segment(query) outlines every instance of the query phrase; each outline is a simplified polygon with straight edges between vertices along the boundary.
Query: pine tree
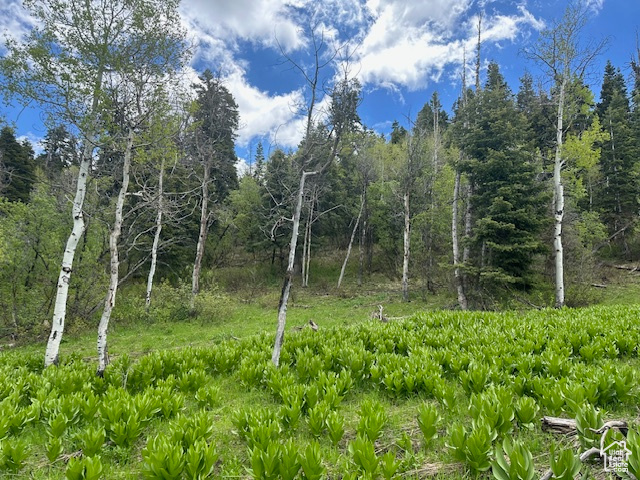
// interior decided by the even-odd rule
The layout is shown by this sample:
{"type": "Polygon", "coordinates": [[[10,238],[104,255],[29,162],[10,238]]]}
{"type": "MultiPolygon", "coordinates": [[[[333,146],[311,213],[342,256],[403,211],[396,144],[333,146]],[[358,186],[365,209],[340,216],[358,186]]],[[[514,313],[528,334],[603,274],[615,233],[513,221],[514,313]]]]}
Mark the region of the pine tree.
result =
{"type": "Polygon", "coordinates": [[[264,175],[265,164],[265,160],[264,149],[262,143],[263,142],[259,142],[256,148],[255,159],[255,168],[253,174],[254,178],[260,183],[264,175]]]}
{"type": "Polygon", "coordinates": [[[539,235],[544,223],[546,197],[543,192],[543,185],[536,180],[536,172],[530,157],[522,146],[523,117],[518,112],[511,92],[500,72],[497,63],[489,64],[486,86],[470,103],[468,108],[475,113],[475,118],[463,140],[463,147],[468,157],[465,168],[474,187],[472,201],[476,220],[472,236],[473,245],[476,251],[474,266],[483,287],[512,284],[520,288],[531,287],[531,267],[535,254],[543,251],[539,235]]]}
{"type": "Polygon", "coordinates": [[[596,196],[596,204],[602,212],[603,221],[607,225],[610,235],[615,236],[624,242],[624,234],[636,215],[638,190],[636,178],[634,171],[636,160],[633,155],[633,145],[635,141],[630,122],[631,113],[624,78],[619,69],[615,69],[609,61],[606,66],[602,87],[600,101],[596,108],[604,132],[608,133],[608,139],[602,144],[600,161],[602,178],[602,182],[596,196]]]}
{"type": "Polygon", "coordinates": [[[28,203],[31,190],[35,181],[35,167],[32,148],[28,141],[22,143],[18,142],[12,129],[8,127],[4,127],[0,132],[0,187],[2,187],[0,194],[11,201],[19,201],[24,203],[28,203]]]}

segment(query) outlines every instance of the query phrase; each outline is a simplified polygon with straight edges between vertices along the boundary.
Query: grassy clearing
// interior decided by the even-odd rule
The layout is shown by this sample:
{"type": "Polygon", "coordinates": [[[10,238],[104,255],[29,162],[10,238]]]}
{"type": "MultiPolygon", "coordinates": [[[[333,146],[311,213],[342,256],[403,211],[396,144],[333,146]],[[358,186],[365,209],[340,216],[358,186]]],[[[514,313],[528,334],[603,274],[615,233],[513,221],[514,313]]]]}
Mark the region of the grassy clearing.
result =
{"type": "MultiPolygon", "coordinates": [[[[577,452],[594,440],[587,430],[575,437],[557,436],[541,431],[541,415],[577,417],[590,427],[598,428],[605,419],[621,418],[638,423],[638,306],[596,307],[578,310],[490,313],[433,311],[384,324],[368,318],[380,303],[389,316],[402,317],[422,305],[395,303],[389,294],[373,293],[366,297],[335,298],[298,292],[290,311],[289,330],[279,370],[269,364],[274,317],[265,328],[274,297],[266,293],[251,304],[233,304],[228,322],[196,320],[171,324],[166,322],[116,327],[110,337],[113,362],[103,379],[95,378],[89,336],[70,338],[64,345],[64,365],[41,372],[41,350],[34,346],[0,355],[0,432],[2,475],[12,478],[87,478],[90,471],[101,472],[96,479],[185,478],[200,467],[200,478],[288,478],[280,469],[287,465],[296,472],[291,478],[491,478],[491,464],[505,438],[511,439],[532,456],[530,467],[538,475],[549,467],[551,446],[577,452]],[[426,438],[418,420],[421,410],[432,408],[437,413],[432,435],[426,438]],[[320,325],[319,332],[291,330],[311,320],[320,325]],[[87,451],[93,434],[96,454],[80,457],[81,450],[87,451]],[[79,464],[83,475],[69,476],[79,464]],[[15,446],[24,449],[24,459],[15,446]]],[[[583,466],[583,474],[602,474],[600,465],[583,466]]]]}

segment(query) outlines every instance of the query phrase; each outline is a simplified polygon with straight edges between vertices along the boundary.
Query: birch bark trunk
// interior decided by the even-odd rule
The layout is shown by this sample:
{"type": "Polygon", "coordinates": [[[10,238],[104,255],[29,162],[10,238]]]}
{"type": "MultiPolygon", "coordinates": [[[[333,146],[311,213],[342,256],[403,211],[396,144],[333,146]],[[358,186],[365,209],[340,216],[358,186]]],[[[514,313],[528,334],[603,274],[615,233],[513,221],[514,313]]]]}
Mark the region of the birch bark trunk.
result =
{"type": "Polygon", "coordinates": [[[315,174],[318,172],[305,172],[303,171],[301,175],[295,210],[294,211],[292,231],[287,269],[279,303],[278,314],[278,322],[272,357],[272,361],[274,365],[278,366],[283,343],[286,323],[287,305],[294,274],[295,256],[296,252],[300,221],[306,178],[315,174]]]}
{"type": "MultiPolygon", "coordinates": [[[[469,184],[465,190],[466,196],[465,219],[465,230],[464,232],[465,240],[469,239],[471,235],[472,225],[472,213],[471,206],[472,188],[469,184]]],[[[463,251],[463,263],[468,263],[470,258],[470,248],[467,241],[464,246],[463,251]]]]}
{"type": "Polygon", "coordinates": [[[195,305],[195,298],[200,289],[199,280],[204,250],[208,232],[208,208],[209,170],[208,166],[205,162],[201,188],[202,194],[202,199],[200,223],[200,227],[194,264],[192,278],[192,288],[191,309],[193,309],[195,305]]]}
{"type": "MultiPolygon", "coordinates": [[[[85,230],[85,225],[83,213],[83,207],[86,194],[86,189],[94,147],[95,135],[93,131],[86,137],[79,169],[75,195],[72,210],[73,226],[64,251],[60,273],[58,278],[51,332],[46,347],[44,363],[45,367],[58,364],[59,356],[59,349],[64,329],[69,288],[74,258],[79,241],[85,230]]],[[[97,107],[97,95],[94,100],[94,112],[97,107]]]]}
{"type": "Polygon", "coordinates": [[[109,362],[108,358],[107,341],[107,332],[112,311],[115,304],[119,277],[119,258],[118,243],[122,229],[124,204],[129,183],[129,175],[132,159],[134,135],[132,129],[129,129],[124,157],[122,184],[116,202],[114,225],[109,237],[110,253],[110,284],[98,329],[97,347],[98,357],[98,366],[97,375],[102,377],[109,362]]]}
{"type": "Polygon", "coordinates": [[[362,286],[364,271],[365,258],[366,238],[367,221],[366,204],[366,189],[363,195],[364,217],[362,220],[362,226],[360,230],[359,257],[358,277],[357,282],[358,286],[362,286]]]}
{"type": "Polygon", "coordinates": [[[563,257],[562,230],[564,213],[564,191],[562,182],[561,171],[564,163],[562,159],[563,133],[563,123],[566,83],[566,75],[564,75],[560,87],[557,116],[556,137],[556,145],[553,177],[554,189],[554,236],[555,290],[555,304],[556,308],[564,307],[565,301],[563,257]]]}
{"type": "MultiPolygon", "coordinates": [[[[304,283],[304,287],[308,287],[309,280],[310,262],[311,251],[312,231],[312,222],[311,217],[307,226],[307,243],[306,247],[307,249],[306,253],[305,266],[304,283]]],[[[313,207],[311,207],[310,215],[312,215],[313,207]]]]}
{"type": "Polygon", "coordinates": [[[453,200],[452,209],[452,225],[451,229],[452,235],[453,254],[454,274],[459,305],[462,310],[468,310],[468,305],[466,295],[464,289],[464,284],[461,270],[460,269],[460,255],[458,231],[458,207],[461,178],[461,172],[457,169],[454,184],[453,200]]]}
{"type": "Polygon", "coordinates": [[[361,204],[359,212],[352,232],[348,246],[347,252],[341,270],[337,285],[338,290],[342,283],[347,264],[355,237],[360,221],[364,207],[364,194],[361,200],[361,204]]]}
{"type": "Polygon", "coordinates": [[[304,230],[303,247],[303,252],[301,270],[302,286],[307,288],[308,284],[308,272],[309,262],[311,234],[311,226],[313,206],[313,201],[311,200],[309,205],[307,217],[304,230]]]}
{"type": "Polygon", "coordinates": [[[163,157],[160,168],[158,183],[158,210],[156,218],[156,229],[152,246],[151,255],[151,263],[147,281],[146,296],[145,303],[147,311],[150,306],[154,278],[157,262],[157,255],[160,237],[162,229],[163,206],[163,182],[165,161],[163,157]]]}
{"type": "Polygon", "coordinates": [[[409,300],[408,287],[409,279],[408,281],[410,250],[410,196],[409,192],[405,192],[403,196],[404,214],[404,223],[403,246],[403,261],[402,284],[402,295],[405,302],[409,300]]]}

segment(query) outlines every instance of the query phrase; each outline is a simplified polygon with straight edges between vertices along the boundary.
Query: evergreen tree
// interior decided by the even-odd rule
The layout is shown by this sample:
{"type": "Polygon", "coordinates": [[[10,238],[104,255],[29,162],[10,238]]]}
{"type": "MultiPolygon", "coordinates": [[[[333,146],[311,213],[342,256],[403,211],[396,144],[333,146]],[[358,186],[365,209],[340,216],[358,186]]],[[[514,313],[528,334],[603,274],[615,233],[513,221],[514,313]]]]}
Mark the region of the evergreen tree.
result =
{"type": "Polygon", "coordinates": [[[264,148],[263,147],[262,142],[259,142],[256,148],[255,159],[255,168],[253,174],[254,178],[259,182],[260,182],[264,174],[265,162],[264,148]]]}
{"type": "Polygon", "coordinates": [[[634,172],[637,160],[633,155],[633,148],[635,140],[630,122],[631,113],[624,78],[619,69],[615,69],[609,61],[606,66],[602,87],[600,101],[597,105],[596,112],[599,116],[603,131],[608,134],[608,139],[604,141],[601,147],[600,163],[601,167],[602,181],[596,197],[596,203],[602,213],[603,222],[607,225],[610,235],[619,235],[620,239],[624,240],[624,229],[629,226],[637,211],[637,197],[638,193],[637,178],[634,172]]]}
{"type": "Polygon", "coordinates": [[[488,69],[488,77],[485,88],[471,101],[468,108],[475,113],[475,119],[464,138],[464,147],[469,159],[466,163],[465,168],[474,187],[472,201],[476,220],[472,236],[473,245],[476,251],[474,267],[484,287],[492,285],[487,280],[501,284],[511,284],[525,288],[531,286],[531,267],[534,255],[543,250],[539,234],[544,224],[546,197],[543,192],[543,185],[537,181],[535,168],[522,146],[523,117],[518,113],[512,94],[500,72],[497,64],[491,63],[488,69]]]}
{"type": "Polygon", "coordinates": [[[518,111],[523,114],[524,120],[523,140],[532,157],[541,157],[544,166],[547,164],[548,152],[552,151],[555,144],[555,112],[553,108],[552,103],[544,91],[536,92],[534,88],[532,75],[527,72],[520,79],[520,87],[516,99],[516,103],[518,111]]]}
{"type": "Polygon", "coordinates": [[[393,144],[398,144],[402,143],[405,139],[408,133],[406,129],[402,126],[395,119],[392,125],[392,129],[390,141],[393,144]]]}
{"type": "Polygon", "coordinates": [[[194,123],[189,145],[193,156],[198,164],[198,174],[200,182],[200,215],[199,230],[192,276],[192,295],[191,308],[195,305],[195,297],[200,291],[199,279],[209,228],[212,222],[212,213],[210,204],[220,204],[232,189],[237,188],[238,182],[235,164],[237,160],[235,152],[235,141],[239,120],[238,108],[232,95],[219,78],[215,77],[209,69],[200,76],[200,84],[194,85],[197,96],[195,103],[194,123]]]}
{"type": "Polygon", "coordinates": [[[37,163],[42,167],[46,174],[50,177],[58,173],[63,169],[78,163],[77,141],[64,125],[59,125],[49,129],[42,142],[45,151],[37,157],[37,163]]]}
{"type": "Polygon", "coordinates": [[[3,187],[0,194],[11,201],[19,201],[25,203],[29,202],[29,197],[35,181],[35,167],[33,149],[26,139],[23,143],[18,142],[12,129],[5,126],[0,132],[0,186],[3,187]]]}

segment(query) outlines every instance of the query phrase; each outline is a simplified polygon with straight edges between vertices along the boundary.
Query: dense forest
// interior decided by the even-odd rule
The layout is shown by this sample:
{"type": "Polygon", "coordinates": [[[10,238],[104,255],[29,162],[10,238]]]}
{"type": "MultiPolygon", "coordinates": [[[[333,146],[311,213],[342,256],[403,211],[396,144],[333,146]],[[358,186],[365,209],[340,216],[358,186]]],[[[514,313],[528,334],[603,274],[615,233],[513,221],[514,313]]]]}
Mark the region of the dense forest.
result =
{"type": "Polygon", "coordinates": [[[107,366],[106,337],[119,286],[146,285],[123,295],[138,295],[147,310],[161,296],[180,298],[186,291],[190,309],[197,309],[201,297],[216,291],[215,272],[226,267],[242,267],[248,272],[235,281],[251,283],[251,268],[285,277],[280,309],[283,330],[289,290],[314,284],[314,266],[329,261],[342,267],[335,279],[336,292],[349,274],[354,285],[366,285],[372,273],[381,273],[396,283],[399,295],[408,302],[413,294],[450,296],[452,308],[497,310],[513,297],[542,307],[589,304],[589,286],[602,283],[602,263],[627,264],[638,260],[640,241],[637,230],[640,162],[640,51],[629,45],[633,78],[626,78],[618,65],[606,64],[599,91],[591,91],[584,75],[601,46],[582,47],[587,10],[571,9],[527,51],[532,70],[549,80],[539,86],[531,73],[523,73],[519,86],[508,85],[495,61],[481,71],[481,24],[473,76],[465,74],[456,104],[445,107],[435,92],[406,129],[397,120],[388,139],[362,123],[357,112],[363,89],[355,77],[332,78],[326,66],[341,59],[316,30],[312,66],[293,65],[308,88],[304,137],[297,149],[269,151],[258,143],[249,171],[238,176],[235,141],[240,119],[234,98],[212,65],[190,86],[182,73],[190,54],[178,20],[178,1],[112,1],[95,16],[89,2],[62,2],[54,9],[32,8],[39,25],[23,43],[11,43],[0,63],[2,93],[11,101],[36,102],[46,112],[49,126],[40,155],[6,123],[0,133],[0,339],[10,341],[49,337],[46,364],[56,363],[65,323],[99,319],[100,372],[107,366]],[[317,103],[321,88],[329,88],[330,107],[324,112],[317,103]]]}

